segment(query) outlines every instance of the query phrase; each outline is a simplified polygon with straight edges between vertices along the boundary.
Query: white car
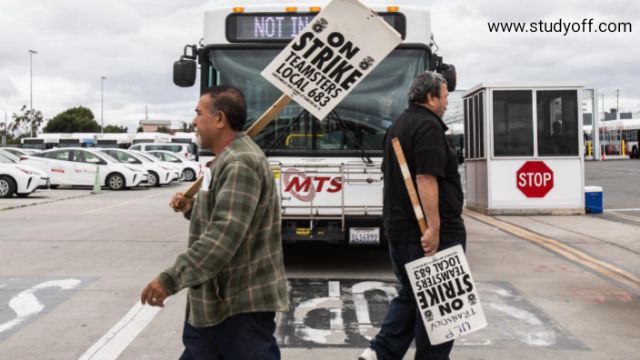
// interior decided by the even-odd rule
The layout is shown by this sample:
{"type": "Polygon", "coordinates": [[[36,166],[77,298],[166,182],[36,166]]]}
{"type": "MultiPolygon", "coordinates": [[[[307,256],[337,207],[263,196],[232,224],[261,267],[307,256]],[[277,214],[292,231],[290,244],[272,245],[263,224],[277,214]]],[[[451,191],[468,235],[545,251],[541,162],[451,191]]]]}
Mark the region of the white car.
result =
{"type": "MultiPolygon", "coordinates": [[[[49,185],[49,177],[45,172],[23,164],[21,164],[20,168],[24,169],[33,173],[38,177],[38,187],[43,188],[47,188],[49,185]]],[[[20,162],[20,158],[12,153],[0,147],[0,160],[4,160],[8,160],[11,163],[16,164],[20,162]]],[[[6,163],[5,161],[2,162],[6,163]]]]}
{"type": "Polygon", "coordinates": [[[198,156],[197,155],[198,150],[196,145],[193,143],[139,143],[131,146],[128,150],[133,150],[146,152],[155,151],[168,151],[173,153],[182,159],[192,161],[197,160],[198,156]]]}
{"type": "Polygon", "coordinates": [[[15,194],[20,197],[25,197],[32,193],[38,187],[40,179],[40,175],[31,171],[26,167],[16,164],[4,157],[0,157],[0,198],[7,198],[11,197],[15,194]]]}
{"type": "Polygon", "coordinates": [[[163,166],[167,168],[171,169],[173,176],[171,181],[176,181],[180,180],[182,168],[172,163],[162,161],[156,157],[148,153],[133,150],[129,150],[129,151],[142,157],[152,162],[163,166]]]}
{"type": "Polygon", "coordinates": [[[176,165],[181,166],[181,180],[190,182],[194,181],[201,172],[201,167],[198,162],[194,161],[185,160],[177,156],[173,153],[168,151],[148,151],[149,154],[153,155],[163,161],[171,163],[176,165]]]}
{"type": "Polygon", "coordinates": [[[149,173],[148,186],[159,186],[169,184],[172,182],[174,175],[174,171],[173,169],[151,161],[142,156],[128,150],[116,149],[100,149],[99,152],[106,153],[120,162],[132,165],[136,165],[149,173]]]}
{"type": "Polygon", "coordinates": [[[4,147],[2,149],[13,154],[18,157],[23,156],[34,155],[41,152],[41,150],[33,149],[18,148],[12,147],[4,147]]]}
{"type": "Polygon", "coordinates": [[[121,163],[106,154],[102,154],[86,148],[65,148],[45,151],[35,156],[22,156],[19,164],[25,164],[49,173],[51,187],[55,188],[61,185],[74,186],[92,186],[96,180],[96,173],[98,170],[98,182],[112,190],[120,190],[130,187],[138,186],[142,183],[148,181],[148,174],[140,168],[121,163]]]}

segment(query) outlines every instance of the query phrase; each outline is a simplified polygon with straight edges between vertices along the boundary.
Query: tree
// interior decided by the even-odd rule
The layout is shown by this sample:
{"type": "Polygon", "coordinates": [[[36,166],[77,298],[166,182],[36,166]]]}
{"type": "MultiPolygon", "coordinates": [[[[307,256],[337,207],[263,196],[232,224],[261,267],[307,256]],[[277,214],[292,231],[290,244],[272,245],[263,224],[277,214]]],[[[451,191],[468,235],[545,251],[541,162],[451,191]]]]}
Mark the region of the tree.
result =
{"type": "Polygon", "coordinates": [[[47,123],[44,129],[44,133],[62,133],[85,132],[85,133],[100,132],[100,126],[95,120],[94,116],[90,109],[80,106],[78,107],[70,108],[57,115],[47,123]]]}
{"type": "Polygon", "coordinates": [[[195,129],[192,123],[188,123],[183,121],[181,123],[181,131],[186,132],[194,132],[195,130],[195,129]]]}
{"type": "Polygon", "coordinates": [[[8,130],[16,137],[21,137],[34,136],[37,132],[43,121],[43,116],[41,111],[33,109],[29,110],[24,104],[20,111],[22,113],[15,114],[17,113],[12,114],[13,122],[8,126],[8,130]]]}
{"type": "Polygon", "coordinates": [[[164,133],[171,134],[171,130],[168,127],[164,126],[159,126],[156,131],[162,133],[164,133]]]}
{"type": "Polygon", "coordinates": [[[103,132],[106,133],[124,133],[128,132],[128,128],[123,126],[113,125],[108,125],[104,127],[103,132]]]}
{"type": "Polygon", "coordinates": [[[142,126],[139,126],[136,131],[136,132],[141,133],[139,132],[144,132],[144,130],[142,126]]]}

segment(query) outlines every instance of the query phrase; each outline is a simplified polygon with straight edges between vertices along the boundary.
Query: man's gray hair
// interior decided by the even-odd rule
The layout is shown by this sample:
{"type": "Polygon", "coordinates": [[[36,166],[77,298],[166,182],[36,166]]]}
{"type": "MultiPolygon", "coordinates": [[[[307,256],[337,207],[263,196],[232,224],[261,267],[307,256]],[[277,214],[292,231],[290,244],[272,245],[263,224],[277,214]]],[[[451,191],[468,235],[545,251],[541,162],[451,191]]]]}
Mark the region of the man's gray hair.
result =
{"type": "Polygon", "coordinates": [[[408,100],[409,104],[421,104],[425,102],[428,94],[430,94],[434,97],[440,98],[441,87],[442,83],[446,85],[446,81],[442,75],[435,72],[428,71],[420,74],[413,80],[408,95],[408,100]]]}

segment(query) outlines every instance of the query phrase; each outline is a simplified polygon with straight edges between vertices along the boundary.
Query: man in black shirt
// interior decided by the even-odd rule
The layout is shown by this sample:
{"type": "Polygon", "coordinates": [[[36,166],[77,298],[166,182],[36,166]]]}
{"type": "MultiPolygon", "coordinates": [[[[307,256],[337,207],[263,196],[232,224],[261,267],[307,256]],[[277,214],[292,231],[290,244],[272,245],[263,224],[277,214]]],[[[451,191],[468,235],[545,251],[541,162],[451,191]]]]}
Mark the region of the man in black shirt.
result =
{"type": "Polygon", "coordinates": [[[390,254],[395,274],[402,286],[398,296],[392,300],[380,331],[371,342],[370,347],[361,354],[359,359],[402,359],[414,338],[416,342],[416,359],[448,359],[454,341],[436,345],[430,345],[404,266],[408,262],[459,244],[466,246],[466,233],[462,216],[463,195],[458,168],[457,153],[446,143],[445,134],[447,127],[441,118],[446,110],[448,93],[445,79],[437,73],[425,72],[415,78],[409,92],[409,106],[389,128],[385,137],[382,170],[384,175],[383,206],[383,216],[390,254]],[[390,140],[395,137],[399,139],[428,223],[428,228],[422,235],[390,140]]]}

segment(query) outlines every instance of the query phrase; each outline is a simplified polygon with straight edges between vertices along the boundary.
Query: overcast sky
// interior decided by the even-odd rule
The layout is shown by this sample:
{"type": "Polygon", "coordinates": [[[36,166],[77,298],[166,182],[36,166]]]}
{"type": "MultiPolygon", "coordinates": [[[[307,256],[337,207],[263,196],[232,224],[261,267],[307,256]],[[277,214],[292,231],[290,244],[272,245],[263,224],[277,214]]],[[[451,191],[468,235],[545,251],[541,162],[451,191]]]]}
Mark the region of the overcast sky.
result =
{"type": "MultiPolygon", "coordinates": [[[[181,121],[190,121],[197,96],[197,87],[183,89],[172,85],[172,66],[186,43],[196,43],[202,36],[203,12],[215,5],[217,1],[182,0],[178,1],[122,0],[102,1],[80,0],[0,0],[0,112],[15,113],[23,105],[29,105],[29,48],[38,51],[33,57],[33,104],[48,119],[67,108],[80,105],[89,107],[100,121],[100,77],[104,75],[104,123],[128,126],[131,132],[145,115],[145,105],[149,106],[149,119],[173,119],[176,125],[181,121]]],[[[466,89],[480,82],[571,81],[598,88],[605,97],[605,109],[615,107],[615,89],[621,90],[620,111],[640,111],[640,0],[608,0],[433,0],[426,1],[389,1],[384,3],[428,3],[432,13],[432,31],[446,62],[456,65],[458,72],[458,89],[466,89]],[[596,23],[603,21],[631,22],[633,31],[629,33],[579,33],[559,34],[489,33],[487,21],[556,21],[560,20],[581,22],[585,18],[594,18],[596,23]]],[[[236,1],[241,5],[247,1],[236,1]]]]}

